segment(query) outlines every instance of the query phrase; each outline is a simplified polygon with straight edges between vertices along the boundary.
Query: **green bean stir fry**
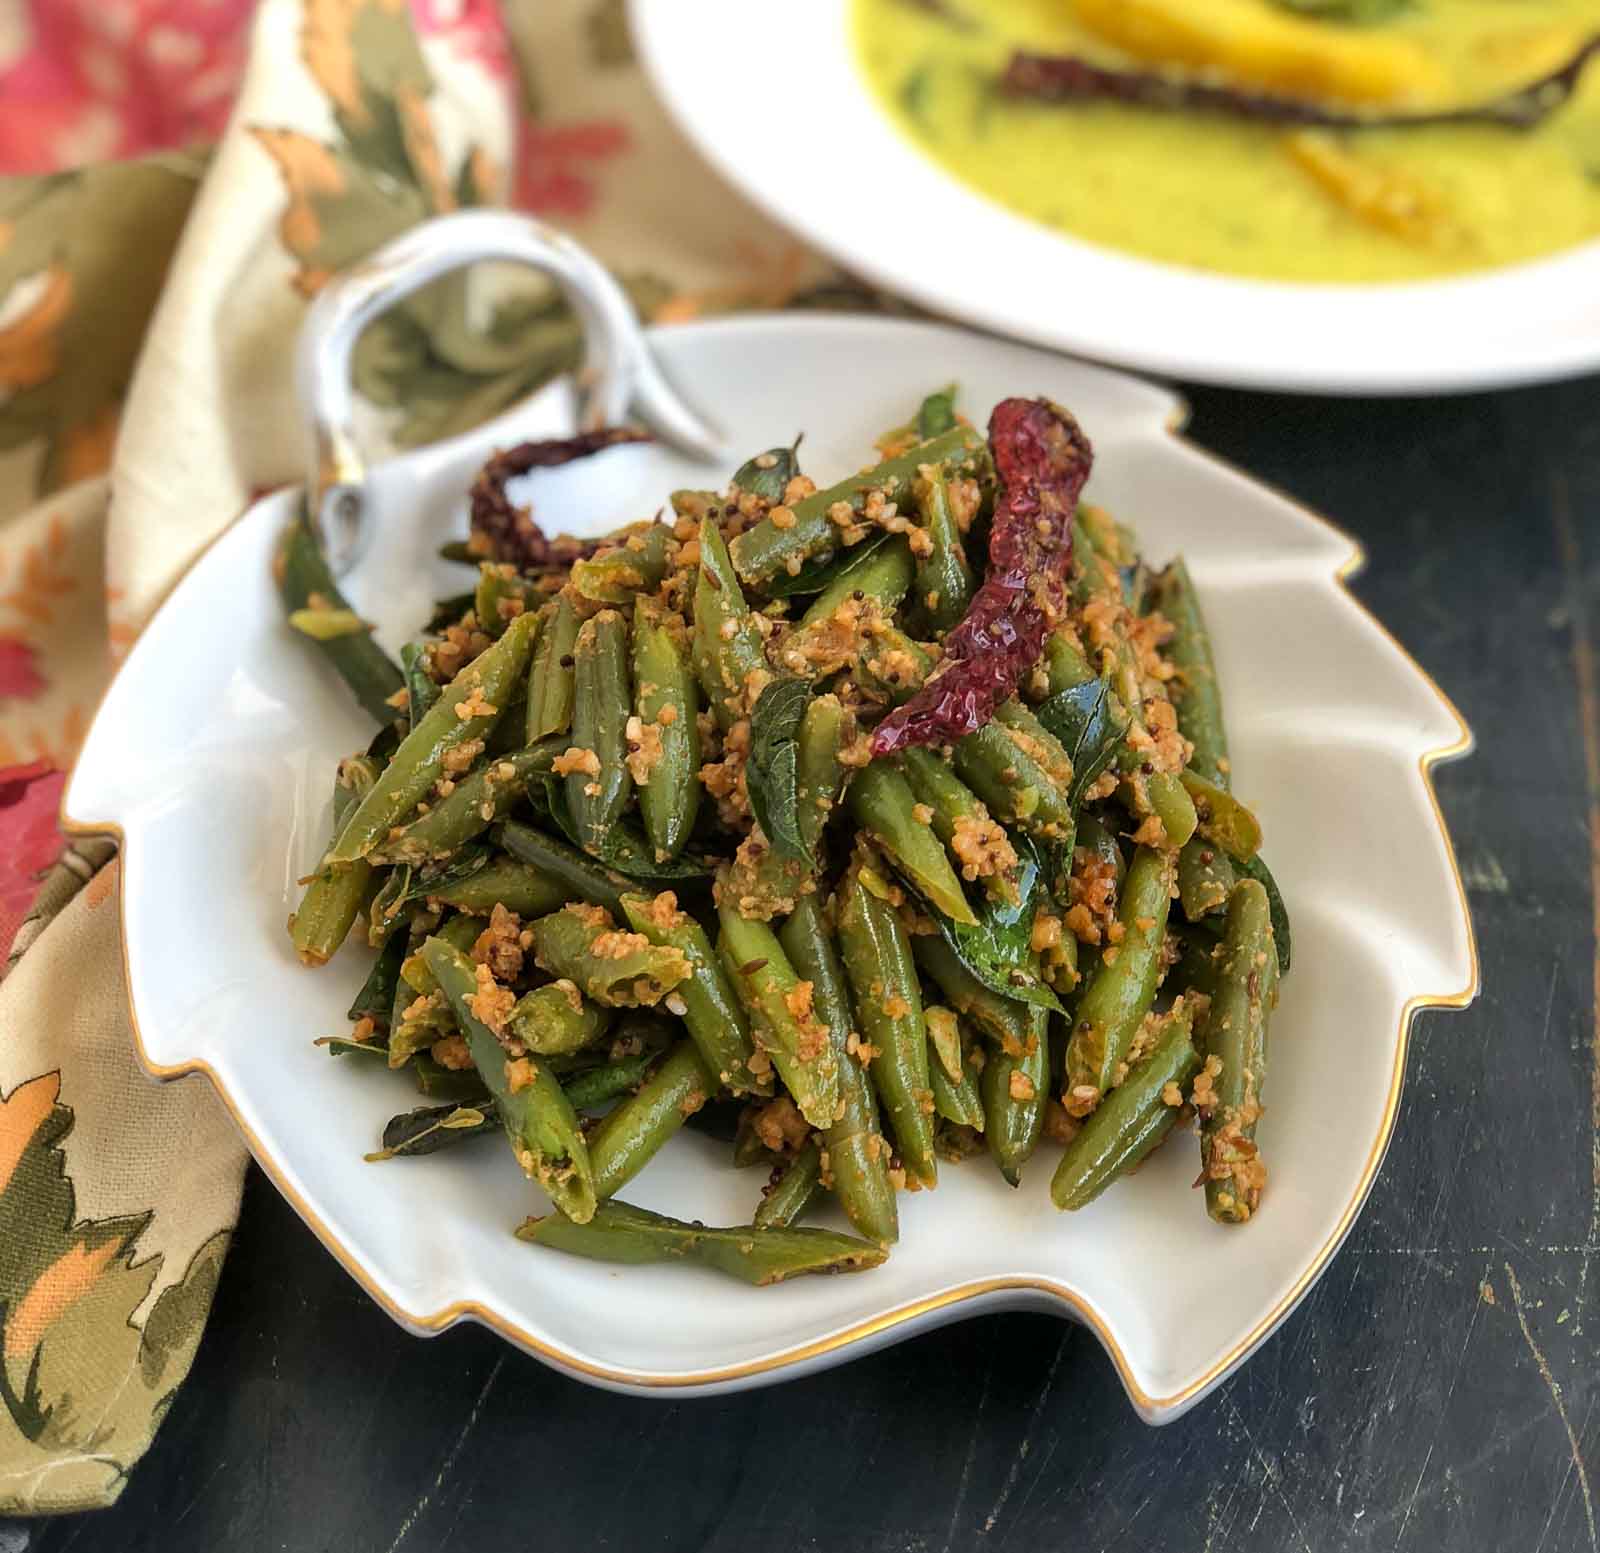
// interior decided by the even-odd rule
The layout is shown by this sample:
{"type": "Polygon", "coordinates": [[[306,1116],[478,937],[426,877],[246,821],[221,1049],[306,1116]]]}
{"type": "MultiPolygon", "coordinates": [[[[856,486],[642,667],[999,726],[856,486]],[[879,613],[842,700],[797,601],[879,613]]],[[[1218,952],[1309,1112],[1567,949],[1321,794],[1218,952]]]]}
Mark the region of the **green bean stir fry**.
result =
{"type": "Polygon", "coordinates": [[[479,573],[391,663],[333,584],[303,519],[286,534],[277,572],[290,622],[380,721],[368,746],[339,763],[330,839],[288,928],[298,958],[319,967],[353,935],[378,952],[332,1054],[410,1074],[425,1102],[392,1118],[371,1160],[424,1156],[498,1134],[553,1206],[517,1231],[524,1241],[607,1262],[695,1261],[755,1285],[879,1265],[898,1236],[897,1195],[936,1187],[940,1170],[984,1153],[1013,1188],[1048,1144],[1055,1206],[1079,1210],[1195,1120],[1206,1211],[1219,1224],[1241,1224],[1258,1210],[1267,1173],[1257,1147],[1269,1018],[1290,959],[1289,923],[1251,812],[1232,794],[1220,688],[1196,591],[1181,559],[1153,572],[1127,526],[1079,498],[1093,452],[1069,414],[1044,400],[1004,400],[984,437],[957,414],[952,386],[879,439],[879,462],[824,489],[801,471],[796,447],[754,456],[722,491],[674,491],[668,513],[599,541],[548,540],[504,495],[507,474],[602,453],[627,433],[524,446],[492,459],[474,488],[472,539],[445,549],[479,573]],[[684,1126],[722,1140],[735,1165],[760,1167],[748,1224],[711,1228],[629,1206],[618,1196],[684,1126]],[[831,1197],[854,1234],[799,1223],[831,1197]]]}

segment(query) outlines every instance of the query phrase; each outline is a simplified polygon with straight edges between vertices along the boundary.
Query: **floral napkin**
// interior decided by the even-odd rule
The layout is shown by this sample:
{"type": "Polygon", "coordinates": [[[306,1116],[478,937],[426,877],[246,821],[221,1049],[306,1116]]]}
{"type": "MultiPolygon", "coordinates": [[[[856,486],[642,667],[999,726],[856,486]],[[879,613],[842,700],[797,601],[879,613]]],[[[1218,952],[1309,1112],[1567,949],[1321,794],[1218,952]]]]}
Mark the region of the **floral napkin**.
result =
{"type": "MultiPolygon", "coordinates": [[[[0,0],[0,168],[34,175],[0,181],[0,956],[9,953],[0,1016],[0,1513],[56,1512],[110,1503],[172,1402],[200,1339],[237,1214],[246,1153],[226,1112],[203,1078],[158,1085],[137,1065],[122,969],[116,856],[109,840],[60,837],[55,817],[66,775],[107,678],[188,561],[263,489],[299,476],[301,431],[291,389],[290,348],[308,298],[337,270],[427,215],[507,199],[564,226],[614,264],[642,311],[663,323],[733,307],[870,301],[718,184],[671,127],[635,67],[620,0],[519,0],[504,15],[486,0],[271,0],[234,0],[0,0]]],[[[486,419],[571,362],[577,336],[556,304],[521,301],[474,329],[450,302],[402,307],[371,329],[357,353],[356,383],[398,445],[422,443],[486,419]]]]}

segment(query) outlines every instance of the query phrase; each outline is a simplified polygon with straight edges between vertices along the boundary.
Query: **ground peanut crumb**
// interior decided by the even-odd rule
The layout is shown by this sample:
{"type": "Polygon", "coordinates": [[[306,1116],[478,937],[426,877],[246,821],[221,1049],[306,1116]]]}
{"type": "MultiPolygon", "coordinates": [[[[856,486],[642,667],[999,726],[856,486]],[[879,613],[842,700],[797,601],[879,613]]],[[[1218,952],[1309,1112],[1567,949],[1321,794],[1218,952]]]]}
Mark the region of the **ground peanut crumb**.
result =
{"type": "Polygon", "coordinates": [[[442,1067],[454,1071],[470,1069],[474,1064],[466,1042],[461,1036],[452,1034],[434,1043],[430,1049],[431,1058],[442,1067]]]}
{"type": "Polygon", "coordinates": [[[455,714],[459,720],[466,721],[476,717],[491,717],[497,714],[498,709],[484,697],[481,686],[474,685],[469,694],[454,706],[455,714]]]}
{"type": "Polygon", "coordinates": [[[552,764],[552,770],[555,775],[562,776],[577,772],[594,777],[599,776],[601,769],[600,760],[596,751],[571,745],[563,754],[556,756],[552,764]]]}
{"type": "Polygon", "coordinates": [[[516,1002],[515,994],[508,988],[497,984],[488,965],[480,963],[475,968],[477,986],[475,991],[467,1000],[468,1010],[497,1036],[504,1032],[505,1022],[516,1002]]]}
{"type": "Polygon", "coordinates": [[[752,1124],[753,1130],[764,1146],[774,1152],[781,1153],[795,1151],[804,1145],[810,1133],[809,1125],[792,1099],[787,1096],[781,1096],[763,1105],[755,1112],[752,1124]]]}
{"type": "Polygon", "coordinates": [[[1069,1115],[1061,1103],[1052,1097],[1046,1103],[1044,1123],[1044,1131],[1047,1138],[1059,1145],[1069,1144],[1081,1129],[1081,1123],[1069,1115]]]}

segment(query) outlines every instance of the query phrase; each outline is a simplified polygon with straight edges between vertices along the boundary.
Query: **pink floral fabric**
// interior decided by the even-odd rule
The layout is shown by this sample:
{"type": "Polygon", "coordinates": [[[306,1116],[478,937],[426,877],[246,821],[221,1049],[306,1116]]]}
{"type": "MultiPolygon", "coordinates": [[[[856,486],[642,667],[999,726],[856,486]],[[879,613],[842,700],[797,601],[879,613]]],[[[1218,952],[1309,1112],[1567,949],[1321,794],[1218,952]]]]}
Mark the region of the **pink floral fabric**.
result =
{"type": "Polygon", "coordinates": [[[0,11],[7,11],[9,58],[0,57],[0,173],[40,173],[213,139],[221,131],[243,68],[251,0],[0,0],[0,11]]]}

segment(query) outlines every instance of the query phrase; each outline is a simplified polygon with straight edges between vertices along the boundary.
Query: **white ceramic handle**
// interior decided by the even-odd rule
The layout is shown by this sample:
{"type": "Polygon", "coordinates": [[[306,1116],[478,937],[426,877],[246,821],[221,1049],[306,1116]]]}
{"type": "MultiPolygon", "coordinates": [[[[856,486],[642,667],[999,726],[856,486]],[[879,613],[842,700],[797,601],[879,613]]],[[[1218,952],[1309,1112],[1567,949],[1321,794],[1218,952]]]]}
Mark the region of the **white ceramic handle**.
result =
{"type": "Polygon", "coordinates": [[[354,435],[350,363],[356,341],[367,326],[403,298],[455,268],[482,261],[520,262],[549,276],[558,284],[581,324],[586,358],[578,377],[580,431],[618,423],[631,411],[666,441],[695,457],[720,457],[720,438],[664,378],[649,351],[630,302],[609,273],[580,245],[532,217],[503,211],[473,210],[443,216],[421,224],[327,282],[310,309],[299,340],[296,383],[309,420],[308,502],[313,522],[334,573],[344,573],[358,558],[374,527],[364,490],[366,465],[354,435]]]}

